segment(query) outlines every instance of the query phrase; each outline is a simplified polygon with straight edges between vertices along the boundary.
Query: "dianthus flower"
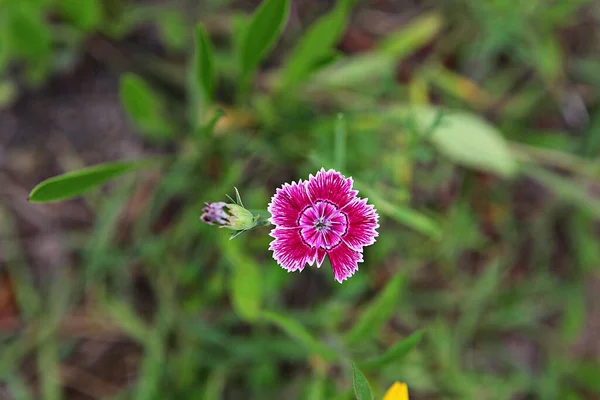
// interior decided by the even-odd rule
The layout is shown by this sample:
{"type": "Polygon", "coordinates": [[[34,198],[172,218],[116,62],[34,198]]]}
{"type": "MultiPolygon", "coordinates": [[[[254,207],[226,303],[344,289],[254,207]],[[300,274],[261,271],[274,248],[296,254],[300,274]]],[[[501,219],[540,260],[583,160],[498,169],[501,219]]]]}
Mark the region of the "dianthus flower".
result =
{"type": "Polygon", "coordinates": [[[307,263],[311,265],[316,261],[318,268],[328,255],[335,279],[341,283],[358,271],[358,263],[363,261],[363,247],[374,243],[378,234],[376,230],[379,226],[377,213],[373,206],[367,204],[367,200],[357,197],[358,192],[352,189],[353,183],[352,178],[346,178],[340,173],[334,170],[326,171],[322,168],[315,176],[311,175],[307,181],[287,183],[277,190],[268,207],[271,216],[269,220],[275,227],[270,234],[274,239],[269,247],[279,265],[289,272],[302,271],[307,263]]]}

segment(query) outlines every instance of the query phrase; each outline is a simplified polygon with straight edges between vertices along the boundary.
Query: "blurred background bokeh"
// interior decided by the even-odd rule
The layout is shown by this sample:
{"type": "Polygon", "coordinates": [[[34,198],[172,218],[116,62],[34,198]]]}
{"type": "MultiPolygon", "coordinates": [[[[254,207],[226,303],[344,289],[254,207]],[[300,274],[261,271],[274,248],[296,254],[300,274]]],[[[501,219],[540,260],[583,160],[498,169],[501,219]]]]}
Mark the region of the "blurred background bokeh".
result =
{"type": "Polygon", "coordinates": [[[0,399],[353,399],[351,361],[360,366],[378,400],[395,381],[407,382],[412,399],[600,400],[600,75],[600,3],[595,0],[292,0],[281,25],[277,19],[286,2],[251,0],[0,0],[0,399]],[[353,278],[339,285],[327,264],[288,274],[271,257],[267,227],[229,239],[226,231],[202,224],[199,218],[205,201],[225,201],[237,186],[248,209],[265,209],[274,190],[285,182],[306,178],[322,167],[334,167],[355,178],[358,190],[380,210],[381,226],[377,243],[365,250],[365,261],[353,278]],[[30,189],[46,178],[100,163],[146,159],[159,160],[76,199],[44,204],[28,203],[30,189]]]}

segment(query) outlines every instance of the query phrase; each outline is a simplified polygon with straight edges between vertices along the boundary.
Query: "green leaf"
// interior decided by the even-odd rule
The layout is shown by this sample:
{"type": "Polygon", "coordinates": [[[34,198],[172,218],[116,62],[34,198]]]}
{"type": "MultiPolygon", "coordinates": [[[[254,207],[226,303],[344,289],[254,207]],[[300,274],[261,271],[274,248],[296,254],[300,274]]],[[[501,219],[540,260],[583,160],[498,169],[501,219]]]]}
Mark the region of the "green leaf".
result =
{"type": "Polygon", "coordinates": [[[363,369],[369,369],[373,370],[378,369],[392,362],[400,360],[408,354],[420,341],[424,333],[423,331],[417,331],[406,338],[397,342],[389,348],[386,352],[379,356],[366,360],[365,362],[360,364],[363,369]]]}
{"type": "Polygon", "coordinates": [[[111,301],[104,304],[104,310],[109,317],[126,333],[141,344],[145,344],[151,337],[152,329],[146,323],[127,303],[119,301],[111,301]]]}
{"type": "Polygon", "coordinates": [[[255,70],[262,60],[273,47],[282,32],[288,17],[290,2],[289,0],[263,0],[259,7],[254,13],[249,24],[246,28],[244,37],[241,46],[241,53],[240,58],[242,74],[246,77],[250,76],[255,70]]]}
{"type": "Polygon", "coordinates": [[[396,63],[393,58],[386,54],[381,54],[373,52],[339,60],[318,71],[311,81],[311,86],[319,88],[325,86],[333,88],[344,88],[353,86],[359,84],[364,84],[383,77],[393,74],[394,68],[396,63]]]}
{"type": "Polygon", "coordinates": [[[242,47],[244,43],[246,30],[248,26],[249,22],[249,18],[245,14],[239,13],[234,13],[231,20],[232,28],[232,43],[234,51],[238,58],[238,62],[241,64],[242,47]]]}
{"type": "Polygon", "coordinates": [[[563,341],[568,344],[571,344],[581,337],[582,332],[585,328],[587,320],[587,314],[585,294],[585,289],[579,285],[573,285],[565,290],[561,297],[564,299],[564,312],[561,324],[561,330],[563,341]]]}
{"type": "Polygon", "coordinates": [[[210,103],[213,99],[215,84],[214,53],[211,42],[202,26],[198,25],[195,30],[195,66],[196,82],[204,97],[204,103],[210,103]]]}
{"type": "Polygon", "coordinates": [[[353,377],[353,387],[355,395],[357,400],[372,400],[373,396],[371,388],[369,383],[367,379],[354,362],[352,363],[353,377]]]}
{"type": "Polygon", "coordinates": [[[223,394],[225,390],[227,381],[227,373],[228,369],[224,367],[219,367],[213,369],[210,373],[206,379],[203,399],[210,400],[219,400],[223,398],[223,394]]]}
{"type": "Polygon", "coordinates": [[[405,280],[405,275],[401,274],[397,274],[386,286],[383,290],[367,307],[361,314],[357,322],[345,336],[346,343],[350,345],[365,339],[369,339],[373,337],[389,319],[393,313],[398,302],[405,280]]]}
{"type": "Polygon", "coordinates": [[[440,31],[443,26],[443,19],[438,13],[424,14],[405,25],[399,30],[388,35],[385,40],[378,45],[378,51],[385,54],[392,56],[397,60],[408,56],[422,47],[432,40],[440,31]]]}
{"type": "Polygon", "coordinates": [[[131,73],[126,73],[121,78],[119,91],[121,100],[126,110],[132,121],[136,126],[156,139],[163,139],[171,136],[172,129],[164,118],[162,101],[158,96],[146,83],[143,79],[136,75],[131,73]]]}
{"type": "Polygon", "coordinates": [[[0,73],[2,73],[7,63],[10,59],[11,55],[10,42],[11,38],[10,36],[10,32],[8,28],[8,24],[9,16],[5,13],[0,15],[0,73]]]}
{"type": "MultiPolygon", "coordinates": [[[[475,115],[459,112],[446,112],[436,128],[428,138],[438,151],[446,156],[455,163],[480,170],[497,174],[507,178],[513,177],[517,172],[517,163],[510,151],[509,147],[502,135],[496,128],[475,115]]],[[[412,116],[423,131],[427,130],[436,120],[440,110],[430,107],[418,107],[410,110],[408,115],[412,116]]]]}
{"type": "Polygon", "coordinates": [[[315,76],[313,83],[316,87],[325,86],[336,88],[344,88],[359,84],[364,84],[384,77],[393,75],[398,61],[414,52],[432,40],[442,27],[442,20],[439,14],[428,14],[418,18],[393,34],[379,45],[377,49],[368,53],[343,59],[319,71],[315,76]]]}
{"type": "Polygon", "coordinates": [[[85,31],[92,31],[96,29],[102,21],[103,15],[103,10],[102,5],[99,0],[59,0],[59,8],[62,14],[68,19],[77,27],[85,31]]]}
{"type": "Polygon", "coordinates": [[[7,45],[11,51],[23,57],[30,59],[37,60],[44,59],[50,55],[52,42],[51,33],[48,27],[44,24],[35,8],[22,3],[18,6],[13,7],[8,15],[7,32],[7,45]]]}
{"type": "Polygon", "coordinates": [[[223,235],[220,243],[220,247],[231,266],[231,274],[230,289],[232,300],[234,310],[243,318],[250,321],[255,321],[258,317],[261,309],[262,299],[261,275],[258,266],[252,258],[242,252],[239,242],[227,241],[223,235]]]}
{"type": "Polygon", "coordinates": [[[425,235],[437,240],[442,237],[442,232],[438,224],[426,216],[406,206],[396,205],[389,202],[380,194],[374,189],[367,185],[363,182],[355,179],[355,184],[360,191],[365,193],[378,210],[381,213],[401,224],[405,225],[425,235]]]}
{"type": "Polygon", "coordinates": [[[299,83],[311,73],[319,63],[331,55],[332,49],[340,39],[343,34],[347,24],[352,0],[339,0],[334,9],[320,18],[308,28],[288,58],[283,70],[282,75],[283,86],[286,87],[299,83]]]}
{"type": "Polygon", "coordinates": [[[212,135],[217,124],[225,115],[225,112],[220,108],[215,110],[213,114],[209,120],[205,125],[199,127],[195,132],[195,136],[199,139],[211,136],[212,135]]]}
{"type": "Polygon", "coordinates": [[[598,376],[600,376],[600,364],[596,361],[592,361],[588,362],[581,362],[575,365],[571,372],[573,378],[579,386],[593,393],[600,394],[600,380],[598,380],[598,376]]]}
{"type": "Polygon", "coordinates": [[[184,50],[186,45],[186,39],[188,27],[180,12],[170,11],[172,12],[166,12],[160,15],[157,19],[158,25],[159,23],[162,38],[167,45],[174,49],[180,50],[184,50]]]}
{"type": "Polygon", "coordinates": [[[559,78],[562,72],[562,67],[564,63],[564,57],[562,53],[560,45],[557,40],[553,35],[544,35],[543,37],[537,38],[530,38],[531,44],[528,49],[528,60],[538,72],[542,79],[550,83],[559,78]]]}
{"type": "Polygon", "coordinates": [[[85,168],[50,178],[37,185],[31,192],[29,196],[29,201],[35,203],[42,203],[58,201],[80,196],[93,189],[119,176],[133,171],[146,163],[138,161],[136,162],[118,162],[101,164],[85,168]]]}
{"type": "Polygon", "coordinates": [[[319,355],[328,360],[336,359],[336,353],[312,336],[298,321],[276,313],[274,312],[263,312],[261,315],[263,319],[276,325],[286,332],[289,336],[302,345],[311,352],[319,355]]]}

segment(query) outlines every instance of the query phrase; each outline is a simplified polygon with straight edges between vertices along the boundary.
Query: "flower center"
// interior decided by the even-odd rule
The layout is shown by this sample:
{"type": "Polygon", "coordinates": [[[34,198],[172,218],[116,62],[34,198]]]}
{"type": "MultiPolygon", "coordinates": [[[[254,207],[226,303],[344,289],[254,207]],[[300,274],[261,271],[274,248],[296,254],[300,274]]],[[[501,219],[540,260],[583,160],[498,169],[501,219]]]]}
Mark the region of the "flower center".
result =
{"type": "Polygon", "coordinates": [[[300,228],[300,235],[304,243],[312,248],[316,247],[326,250],[331,250],[340,244],[348,229],[348,219],[346,213],[340,210],[334,203],[324,200],[320,200],[311,205],[307,206],[300,214],[297,221],[300,228]]]}

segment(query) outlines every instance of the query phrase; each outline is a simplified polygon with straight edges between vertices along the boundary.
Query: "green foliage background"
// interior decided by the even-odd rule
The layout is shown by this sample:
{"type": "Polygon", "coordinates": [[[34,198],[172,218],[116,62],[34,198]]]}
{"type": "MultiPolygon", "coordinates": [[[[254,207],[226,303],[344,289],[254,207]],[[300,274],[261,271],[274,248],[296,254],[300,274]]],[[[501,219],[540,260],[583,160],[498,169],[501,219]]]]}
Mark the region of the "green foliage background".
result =
{"type": "MultiPolygon", "coordinates": [[[[202,2],[191,15],[174,6],[152,6],[115,0],[0,0],[0,103],[7,107],[25,90],[35,90],[78,59],[93,39],[121,44],[138,25],[158,26],[165,54],[129,54],[130,63],[109,65],[119,77],[121,103],[133,126],[149,145],[148,161],[110,163],[47,180],[33,190],[30,201],[44,203],[82,194],[96,221],[68,243],[77,261],[69,273],[40,283],[33,280],[20,244],[2,242],[3,268],[13,285],[23,329],[1,332],[0,395],[18,399],[71,397],[63,386],[65,369],[81,339],[61,336],[61,329],[85,298],[85,326],[99,327],[99,341],[115,337],[135,348],[134,378],[124,382],[99,378],[107,399],[330,399],[379,398],[394,381],[406,382],[414,399],[584,399],[600,397],[598,349],[574,350],[583,336],[599,336],[591,309],[598,306],[598,224],[600,202],[594,192],[599,178],[600,8],[594,1],[459,0],[431,2],[374,38],[367,52],[341,51],[340,43],[370,2],[345,0],[319,5],[301,21],[289,19],[297,10],[285,0],[264,0],[253,12],[228,1],[202,2]],[[355,276],[339,286],[327,265],[289,274],[276,265],[268,249],[267,227],[229,239],[228,233],[199,222],[205,201],[222,201],[238,186],[248,209],[265,209],[276,186],[306,177],[322,167],[335,168],[355,178],[356,187],[378,208],[382,220],[378,242],[365,250],[365,262],[355,276]],[[570,44],[566,33],[583,20],[592,20],[585,47],[570,44]],[[133,199],[146,187],[152,188],[128,219],[133,199]],[[538,200],[527,200],[526,216],[520,210],[519,195],[533,192],[538,200]],[[88,191],[121,175],[108,191],[88,191]],[[549,114],[559,120],[547,129],[540,121],[549,114]]],[[[2,207],[2,232],[8,235],[17,228],[9,207],[2,207]]]]}

